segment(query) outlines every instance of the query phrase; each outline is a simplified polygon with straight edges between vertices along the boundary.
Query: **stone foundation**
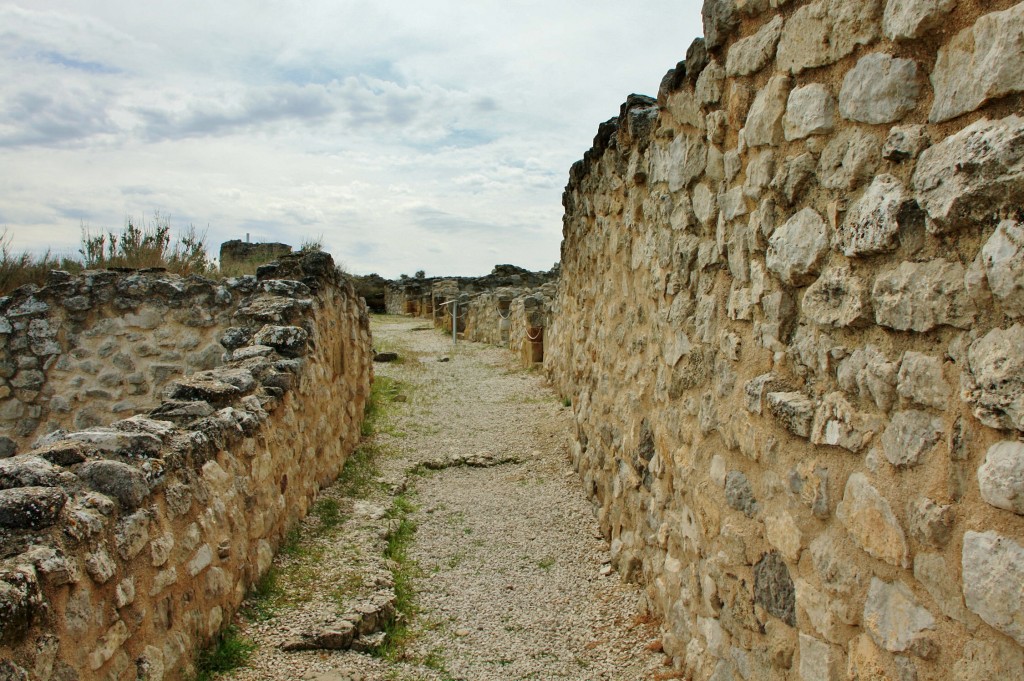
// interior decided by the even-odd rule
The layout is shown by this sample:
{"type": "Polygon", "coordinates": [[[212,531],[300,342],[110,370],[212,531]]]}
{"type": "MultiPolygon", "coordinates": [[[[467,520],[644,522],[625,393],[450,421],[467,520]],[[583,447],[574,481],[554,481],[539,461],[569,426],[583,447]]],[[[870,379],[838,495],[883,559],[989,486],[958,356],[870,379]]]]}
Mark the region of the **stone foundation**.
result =
{"type": "Polygon", "coordinates": [[[545,337],[545,366],[562,393],[571,396],[578,427],[572,456],[594,501],[620,574],[645,584],[651,610],[663,620],[665,652],[694,679],[944,679],[1021,678],[1024,665],[1024,336],[1024,105],[1023,3],[904,0],[707,0],[703,8],[706,35],[664,79],[657,99],[631,95],[617,118],[601,125],[593,148],[572,168],[566,192],[561,281],[545,337]]]}

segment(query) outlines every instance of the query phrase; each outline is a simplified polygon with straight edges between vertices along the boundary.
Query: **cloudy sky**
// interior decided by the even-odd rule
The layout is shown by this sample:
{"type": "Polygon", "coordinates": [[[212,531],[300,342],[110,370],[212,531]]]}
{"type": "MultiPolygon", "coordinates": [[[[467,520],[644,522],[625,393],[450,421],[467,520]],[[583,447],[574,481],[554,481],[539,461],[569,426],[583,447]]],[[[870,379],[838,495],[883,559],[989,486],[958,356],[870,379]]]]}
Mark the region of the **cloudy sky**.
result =
{"type": "Polygon", "coordinates": [[[194,225],[205,232],[212,249],[233,238],[298,244],[317,237],[349,271],[396,277],[401,273],[477,275],[505,262],[546,270],[557,260],[561,233],[561,197],[570,165],[587,151],[600,122],[614,116],[629,92],[655,95],[660,79],[701,32],[700,0],[394,0],[178,0],[172,3],[131,0],[0,0],[0,222],[15,249],[72,254],[78,249],[83,224],[93,232],[122,229],[126,218],[150,220],[155,213],[170,217],[174,229],[194,225]]]}

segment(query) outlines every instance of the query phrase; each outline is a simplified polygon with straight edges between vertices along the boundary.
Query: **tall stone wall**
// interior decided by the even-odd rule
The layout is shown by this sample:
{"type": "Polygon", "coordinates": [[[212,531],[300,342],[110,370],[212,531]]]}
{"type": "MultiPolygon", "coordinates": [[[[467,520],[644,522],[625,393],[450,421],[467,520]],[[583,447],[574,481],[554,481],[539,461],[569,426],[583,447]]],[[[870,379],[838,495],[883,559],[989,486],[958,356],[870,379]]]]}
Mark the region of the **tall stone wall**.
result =
{"type": "MultiPolygon", "coordinates": [[[[263,268],[249,283],[250,293],[230,316],[235,326],[221,330],[220,341],[227,362],[213,369],[170,378],[155,409],[108,424],[47,434],[33,450],[0,460],[0,678],[58,681],[105,679],[174,679],[188,677],[194,653],[227,625],[246,592],[266,570],[289,528],[304,515],[320,488],[334,479],[357,442],[372,371],[369,326],[365,305],[325,253],[290,256],[263,268]]],[[[113,289],[135,275],[118,275],[113,289]]]]}
{"type": "Polygon", "coordinates": [[[695,679],[967,679],[1024,677],[1024,122],[1023,3],[926,0],[707,0],[703,8],[706,35],[664,79],[657,100],[631,95],[618,118],[601,125],[593,148],[572,169],[566,191],[562,269],[545,360],[552,379],[572,399],[577,428],[573,454],[623,577],[644,583],[651,608],[664,621],[664,650],[695,679]]]}

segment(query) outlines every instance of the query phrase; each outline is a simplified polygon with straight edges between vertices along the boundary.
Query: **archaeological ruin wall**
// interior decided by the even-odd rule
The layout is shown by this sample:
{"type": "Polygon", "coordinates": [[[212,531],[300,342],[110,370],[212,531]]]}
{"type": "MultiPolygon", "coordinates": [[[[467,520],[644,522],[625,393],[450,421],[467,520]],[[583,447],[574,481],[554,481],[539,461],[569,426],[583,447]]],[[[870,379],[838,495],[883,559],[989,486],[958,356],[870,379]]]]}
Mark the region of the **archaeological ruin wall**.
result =
{"type": "Polygon", "coordinates": [[[334,479],[357,442],[372,371],[369,325],[365,305],[327,254],[306,252],[259,268],[257,276],[221,283],[156,273],[87,272],[77,278],[56,274],[45,289],[22,291],[3,302],[7,356],[20,368],[8,385],[26,370],[43,373],[33,397],[15,386],[12,394],[26,404],[43,404],[33,428],[10,436],[20,453],[0,459],[0,678],[58,681],[129,678],[174,679],[189,675],[195,653],[227,626],[247,591],[264,574],[289,528],[304,516],[319,490],[334,479]],[[115,397],[85,392],[107,372],[120,378],[99,385],[139,400],[131,410],[110,410],[115,397]],[[140,373],[149,390],[131,394],[131,373],[140,373]],[[60,396],[73,408],[51,408],[60,396]],[[95,372],[81,365],[92,360],[95,372]]]}
{"type": "Polygon", "coordinates": [[[708,0],[703,7],[705,34],[663,80],[657,99],[631,95],[617,118],[601,125],[593,147],[572,169],[566,190],[561,272],[545,353],[546,369],[562,393],[572,397],[577,430],[572,456],[594,501],[620,575],[643,583],[650,608],[663,622],[665,652],[694,679],[1021,679],[1024,668],[1024,370],[1024,3],[1001,0],[708,0]]]}

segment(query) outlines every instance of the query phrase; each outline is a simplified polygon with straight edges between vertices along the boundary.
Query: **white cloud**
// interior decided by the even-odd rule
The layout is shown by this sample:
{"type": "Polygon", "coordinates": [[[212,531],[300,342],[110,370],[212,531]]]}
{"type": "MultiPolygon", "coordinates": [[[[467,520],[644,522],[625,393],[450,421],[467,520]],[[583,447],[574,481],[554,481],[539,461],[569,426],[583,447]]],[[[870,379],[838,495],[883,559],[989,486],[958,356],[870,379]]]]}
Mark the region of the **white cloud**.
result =
{"type": "Polygon", "coordinates": [[[436,0],[378,3],[361,0],[236,0],[147,3],[110,0],[17,0],[0,6],[0,163],[10,171],[0,176],[0,223],[14,236],[14,247],[75,252],[83,222],[95,229],[119,229],[126,215],[170,214],[174,225],[207,228],[212,251],[226,239],[250,237],[294,243],[318,236],[351,271],[391,275],[423,269],[434,274],[482,274],[499,261],[546,269],[557,259],[561,232],[561,194],[571,164],[587,150],[600,122],[614,115],[629,92],[654,92],[663,73],[678,61],[700,29],[700,2],[659,0],[634,6],[608,0],[480,0],[470,3],[436,0]]]}

